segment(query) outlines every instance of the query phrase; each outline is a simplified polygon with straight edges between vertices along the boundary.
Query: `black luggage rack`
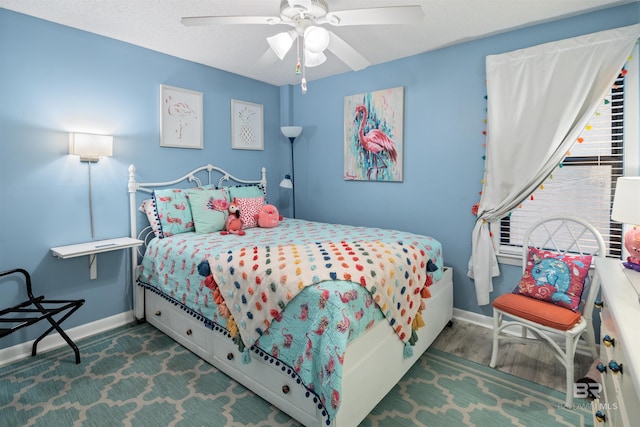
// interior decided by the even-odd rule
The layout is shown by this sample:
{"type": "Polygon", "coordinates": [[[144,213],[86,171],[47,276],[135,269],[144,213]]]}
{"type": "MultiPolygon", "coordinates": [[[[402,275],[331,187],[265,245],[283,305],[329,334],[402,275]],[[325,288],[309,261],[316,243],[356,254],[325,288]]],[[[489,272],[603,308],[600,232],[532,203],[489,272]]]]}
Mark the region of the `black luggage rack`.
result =
{"type": "Polygon", "coordinates": [[[85,301],[84,299],[76,300],[47,300],[44,296],[34,297],[32,290],[31,279],[29,274],[26,270],[17,268],[0,273],[0,277],[16,273],[20,273],[24,276],[29,299],[13,307],[0,310],[0,338],[45,319],[52,325],[32,343],[32,356],[36,356],[38,343],[46,336],[55,329],[74,351],[76,364],[80,364],[80,356],[78,348],[59,325],[83,305],[85,301]],[[57,320],[53,317],[66,311],[64,315],[57,320]]]}

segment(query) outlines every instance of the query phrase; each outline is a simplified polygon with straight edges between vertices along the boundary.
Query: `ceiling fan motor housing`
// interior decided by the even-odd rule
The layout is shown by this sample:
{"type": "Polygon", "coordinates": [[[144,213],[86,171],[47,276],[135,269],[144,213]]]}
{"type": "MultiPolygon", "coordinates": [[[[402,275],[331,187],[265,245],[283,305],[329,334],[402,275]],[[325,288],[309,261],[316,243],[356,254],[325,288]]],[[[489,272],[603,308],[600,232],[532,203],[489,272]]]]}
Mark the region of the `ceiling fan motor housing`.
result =
{"type": "Polygon", "coordinates": [[[302,19],[309,19],[313,20],[322,18],[327,15],[329,8],[327,2],[324,0],[281,0],[280,9],[281,16],[288,18],[294,21],[302,19]]]}

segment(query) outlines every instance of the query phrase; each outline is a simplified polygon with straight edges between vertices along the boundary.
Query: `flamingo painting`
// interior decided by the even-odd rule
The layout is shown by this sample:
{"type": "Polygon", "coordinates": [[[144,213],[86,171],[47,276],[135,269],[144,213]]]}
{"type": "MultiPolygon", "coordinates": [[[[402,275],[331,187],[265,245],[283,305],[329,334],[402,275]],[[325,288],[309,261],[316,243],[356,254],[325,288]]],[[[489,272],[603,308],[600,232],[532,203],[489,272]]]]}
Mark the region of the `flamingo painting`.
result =
{"type": "Polygon", "coordinates": [[[365,135],[365,126],[368,116],[367,108],[363,105],[358,105],[356,108],[355,120],[360,119],[360,126],[358,132],[358,140],[362,148],[367,152],[371,159],[371,165],[368,167],[366,175],[369,181],[371,178],[371,172],[375,170],[377,179],[379,169],[386,169],[388,166],[382,156],[385,152],[391,161],[397,161],[397,152],[394,141],[381,130],[376,128],[369,130],[365,135]]]}
{"type": "Polygon", "coordinates": [[[345,152],[344,180],[391,181],[402,181],[403,121],[403,88],[399,87],[345,97],[345,152]]]}

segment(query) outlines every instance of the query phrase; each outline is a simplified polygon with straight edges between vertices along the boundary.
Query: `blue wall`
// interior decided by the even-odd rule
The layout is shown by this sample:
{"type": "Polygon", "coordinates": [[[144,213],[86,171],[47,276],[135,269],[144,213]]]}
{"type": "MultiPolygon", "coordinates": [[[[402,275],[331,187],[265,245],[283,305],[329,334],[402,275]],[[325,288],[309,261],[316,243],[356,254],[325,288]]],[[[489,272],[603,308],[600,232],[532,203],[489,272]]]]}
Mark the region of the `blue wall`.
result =
{"type": "MultiPolygon", "coordinates": [[[[485,56],[551,41],[640,22],[640,6],[636,3],[566,20],[523,29],[309,83],[308,94],[302,96],[298,87],[276,87],[95,35],[0,9],[0,91],[4,99],[0,106],[0,247],[0,271],[19,266],[31,271],[38,291],[52,298],[86,298],[86,305],[65,323],[70,328],[126,311],[131,307],[128,260],[124,250],[98,255],[98,280],[89,280],[88,257],[58,260],[48,251],[52,247],[91,240],[88,210],[87,165],[68,155],[68,131],[78,131],[113,134],[114,156],[92,165],[96,240],[129,235],[127,166],[135,163],[140,181],[160,181],[207,163],[222,165],[240,177],[254,176],[262,165],[268,167],[269,199],[288,214],[287,195],[276,186],[289,167],[289,143],[279,133],[281,123],[305,126],[295,144],[297,216],[305,219],[394,228],[432,235],[443,243],[446,263],[454,268],[455,307],[488,315],[491,309],[476,305],[473,283],[466,276],[474,218],[470,207],[479,200],[483,163],[485,103],[485,56]],[[343,181],[343,106],[344,96],[398,86],[404,86],[404,182],[398,183],[343,181]],[[204,150],[159,147],[159,87],[162,83],[204,93],[204,150]],[[264,104],[265,151],[230,150],[230,102],[231,98],[264,104]]],[[[495,281],[495,295],[512,288],[520,272],[516,267],[502,266],[503,276],[495,281]]],[[[0,348],[36,338],[35,331],[22,331],[2,340],[0,348]]],[[[4,284],[0,289],[1,305],[9,305],[25,297],[4,284]]]]}

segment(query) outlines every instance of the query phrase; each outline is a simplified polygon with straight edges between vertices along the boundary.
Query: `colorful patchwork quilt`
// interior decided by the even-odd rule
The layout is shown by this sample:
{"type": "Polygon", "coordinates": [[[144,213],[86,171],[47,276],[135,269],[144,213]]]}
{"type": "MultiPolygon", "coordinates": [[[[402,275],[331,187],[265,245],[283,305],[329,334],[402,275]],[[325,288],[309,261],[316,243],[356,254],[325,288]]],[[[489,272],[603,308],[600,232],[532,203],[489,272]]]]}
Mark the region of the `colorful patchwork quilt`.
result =
{"type": "MultiPolygon", "coordinates": [[[[396,288],[396,278],[416,268],[421,271],[421,277],[413,279],[416,288],[429,281],[441,278],[443,266],[441,244],[432,238],[399,231],[318,223],[287,218],[275,228],[250,228],[245,236],[185,233],[168,238],[151,240],[138,271],[138,284],[162,295],[211,326],[239,331],[241,319],[235,324],[229,307],[213,282],[213,277],[206,278],[198,274],[198,266],[203,260],[222,259],[221,268],[229,270],[236,260],[239,267],[241,258],[247,259],[244,273],[235,270],[233,276],[245,276],[255,284],[251,303],[261,302],[263,298],[257,287],[271,288],[268,276],[278,277],[274,282],[280,283],[282,275],[311,279],[311,283],[297,290],[299,281],[294,281],[297,295],[284,293],[287,307],[272,317],[270,309],[263,312],[268,314],[253,339],[252,351],[296,377],[308,389],[308,396],[322,407],[328,420],[332,419],[339,408],[342,378],[342,364],[347,344],[389,314],[386,321],[395,316],[394,296],[386,295],[386,289],[396,288]],[[376,285],[389,299],[384,315],[380,308],[386,303],[374,301],[375,296],[361,284],[360,277],[372,284],[383,276],[377,263],[379,253],[395,259],[400,269],[382,286],[376,285]],[[272,266],[272,274],[267,274],[268,268],[258,267],[253,271],[254,258],[272,266]],[[432,266],[433,272],[423,270],[420,250],[424,252],[424,262],[432,266]],[[315,263],[316,267],[302,267],[302,258],[315,263]],[[413,250],[417,250],[418,259],[414,259],[413,250]],[[412,262],[409,268],[406,257],[412,262]]],[[[250,295],[247,287],[235,295],[240,301],[250,295]]],[[[408,296],[408,287],[403,294],[400,286],[396,299],[408,296]]],[[[396,318],[408,320],[411,315],[398,313],[396,318]]],[[[278,308],[282,297],[274,299],[278,308]]],[[[227,277],[234,288],[236,283],[227,277]]]]}

